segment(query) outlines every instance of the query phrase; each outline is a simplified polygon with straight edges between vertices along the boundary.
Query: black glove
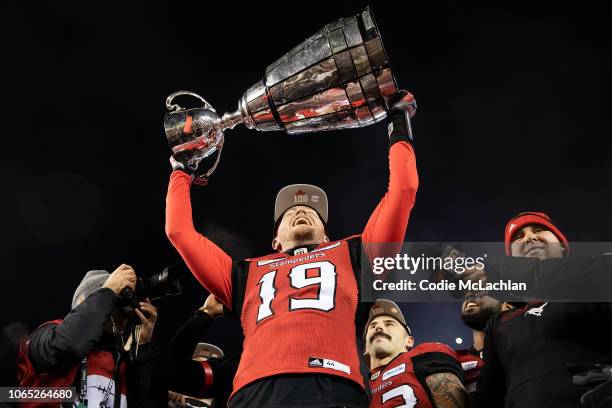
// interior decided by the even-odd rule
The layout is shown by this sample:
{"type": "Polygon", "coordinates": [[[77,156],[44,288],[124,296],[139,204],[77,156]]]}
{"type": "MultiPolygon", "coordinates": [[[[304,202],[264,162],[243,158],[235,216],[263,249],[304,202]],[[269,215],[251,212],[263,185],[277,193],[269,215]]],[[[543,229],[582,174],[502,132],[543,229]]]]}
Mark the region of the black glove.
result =
{"type": "Polygon", "coordinates": [[[194,165],[193,162],[188,162],[186,159],[182,159],[181,156],[176,155],[170,156],[170,163],[173,170],[179,170],[184,172],[191,176],[193,183],[202,186],[207,185],[209,178],[206,174],[211,168],[216,167],[219,150],[218,150],[209,156],[201,160],[194,165]]]}
{"type": "Polygon", "coordinates": [[[397,91],[397,93],[390,109],[387,117],[389,141],[389,146],[390,146],[399,141],[407,141],[411,143],[413,140],[410,119],[415,115],[417,106],[414,96],[410,93],[404,90],[397,91]]]}

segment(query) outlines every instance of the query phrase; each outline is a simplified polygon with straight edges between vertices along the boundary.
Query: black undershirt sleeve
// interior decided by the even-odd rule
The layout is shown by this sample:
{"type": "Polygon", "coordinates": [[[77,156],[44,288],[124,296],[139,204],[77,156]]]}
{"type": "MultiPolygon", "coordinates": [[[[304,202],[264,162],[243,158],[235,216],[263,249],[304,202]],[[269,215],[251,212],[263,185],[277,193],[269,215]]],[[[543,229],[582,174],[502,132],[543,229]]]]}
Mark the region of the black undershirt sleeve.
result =
{"type": "Polygon", "coordinates": [[[232,310],[230,311],[224,308],[224,315],[239,318],[241,317],[242,309],[244,301],[249,268],[249,261],[245,260],[233,261],[231,275],[232,283],[232,310]]]}

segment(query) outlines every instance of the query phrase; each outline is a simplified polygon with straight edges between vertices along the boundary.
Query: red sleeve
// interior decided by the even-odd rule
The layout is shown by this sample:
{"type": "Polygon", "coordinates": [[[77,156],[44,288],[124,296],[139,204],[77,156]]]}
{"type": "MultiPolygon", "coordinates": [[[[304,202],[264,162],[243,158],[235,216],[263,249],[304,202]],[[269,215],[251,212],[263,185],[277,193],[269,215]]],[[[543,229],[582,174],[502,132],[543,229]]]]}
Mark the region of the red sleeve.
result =
{"type": "MultiPolygon", "coordinates": [[[[402,141],[393,144],[389,151],[389,181],[388,190],[370,217],[362,235],[362,240],[367,249],[369,244],[390,243],[398,243],[403,242],[411,210],[414,205],[416,193],[418,186],[418,177],[414,150],[408,142],[402,141]]],[[[367,251],[371,260],[375,255],[367,251]]]]}
{"type": "Polygon", "coordinates": [[[165,227],[167,236],[179,253],[197,280],[222,303],[227,307],[231,309],[232,288],[231,283],[232,260],[226,253],[212,242],[195,230],[193,223],[190,195],[191,177],[182,171],[174,171],[170,177],[166,201],[166,223],[165,227]]]}

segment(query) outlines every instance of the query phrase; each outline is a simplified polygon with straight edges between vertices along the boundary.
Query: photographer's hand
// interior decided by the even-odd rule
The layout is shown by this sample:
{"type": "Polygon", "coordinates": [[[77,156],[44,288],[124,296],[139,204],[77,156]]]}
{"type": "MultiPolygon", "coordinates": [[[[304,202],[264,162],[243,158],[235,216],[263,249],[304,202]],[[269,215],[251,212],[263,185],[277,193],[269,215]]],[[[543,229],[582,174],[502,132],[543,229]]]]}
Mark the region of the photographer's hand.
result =
{"type": "Polygon", "coordinates": [[[108,278],[105,282],[103,287],[110,288],[115,294],[119,295],[123,289],[127,287],[132,290],[135,290],[135,287],[137,278],[134,269],[130,266],[126,264],[121,264],[108,278]]]}
{"type": "Polygon", "coordinates": [[[199,309],[203,312],[208,314],[210,317],[214,318],[223,315],[223,304],[221,303],[211,294],[207,298],[203,306],[199,309]]]}
{"type": "Polygon", "coordinates": [[[466,268],[463,274],[457,276],[465,282],[469,281],[473,282],[482,281],[483,283],[487,282],[487,277],[486,272],[484,268],[479,268],[478,265],[470,268],[466,268]]]}
{"type": "Polygon", "coordinates": [[[157,308],[151,304],[149,298],[144,302],[140,302],[140,309],[133,309],[141,321],[141,329],[139,335],[139,344],[145,344],[149,342],[152,338],[153,332],[157,317],[157,308]]]}

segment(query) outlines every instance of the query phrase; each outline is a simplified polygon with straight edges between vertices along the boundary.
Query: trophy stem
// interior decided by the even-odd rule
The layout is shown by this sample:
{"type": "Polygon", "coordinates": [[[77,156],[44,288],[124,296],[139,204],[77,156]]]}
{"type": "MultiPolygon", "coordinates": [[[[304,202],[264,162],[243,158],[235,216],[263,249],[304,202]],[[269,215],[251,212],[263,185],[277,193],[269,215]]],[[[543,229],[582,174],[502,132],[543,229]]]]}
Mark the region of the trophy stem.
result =
{"type": "Polygon", "coordinates": [[[213,125],[214,129],[217,130],[233,129],[236,125],[244,122],[244,118],[242,114],[240,108],[234,112],[231,113],[225,112],[222,117],[216,120],[213,125]]]}

